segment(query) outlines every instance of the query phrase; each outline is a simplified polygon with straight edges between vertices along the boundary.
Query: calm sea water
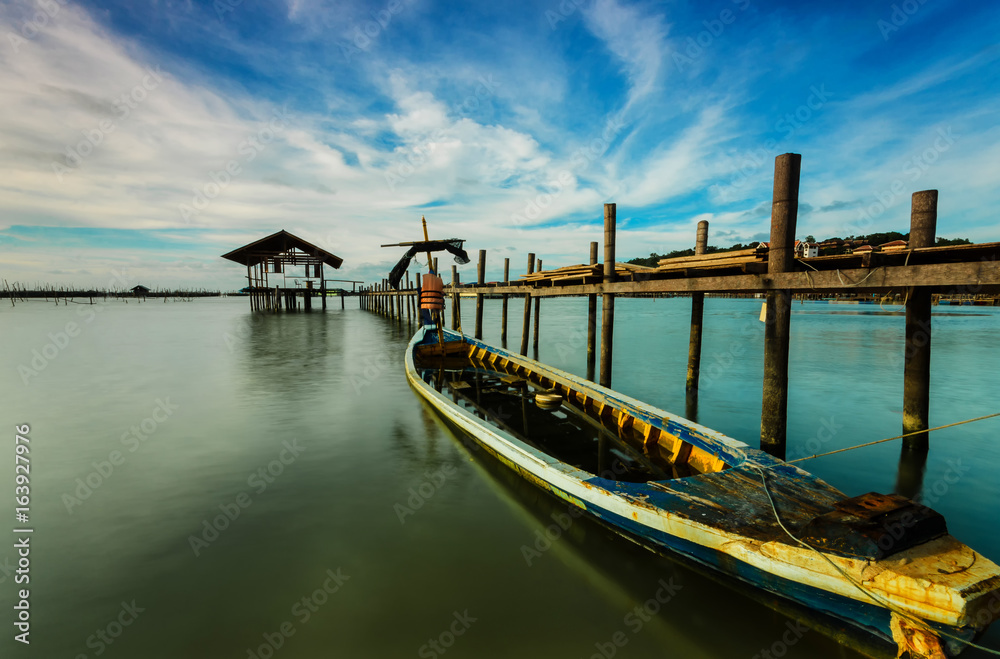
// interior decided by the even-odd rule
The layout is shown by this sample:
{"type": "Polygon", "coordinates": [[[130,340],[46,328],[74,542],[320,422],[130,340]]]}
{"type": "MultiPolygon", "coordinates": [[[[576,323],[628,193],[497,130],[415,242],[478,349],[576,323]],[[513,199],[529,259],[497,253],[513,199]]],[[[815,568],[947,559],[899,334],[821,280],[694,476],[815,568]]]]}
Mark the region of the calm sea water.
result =
{"type": "MultiPolygon", "coordinates": [[[[366,657],[753,657],[763,650],[789,657],[861,657],[814,628],[797,626],[798,611],[632,545],[583,519],[560,531],[563,509],[469,449],[409,390],[401,360],[412,329],[335,300],[327,312],[251,316],[245,298],[84,306],[31,302],[0,309],[0,399],[3,403],[0,498],[8,508],[0,557],[2,657],[261,658],[366,657]],[[31,426],[31,648],[14,643],[13,454],[15,424],[31,426]]],[[[867,307],[796,304],[792,328],[789,457],[898,434],[901,423],[903,318],[867,307]]],[[[757,321],[761,301],[709,298],[707,302],[699,422],[756,446],[759,431],[763,325],[757,321]]],[[[923,500],[946,515],[951,533],[997,561],[1000,557],[997,419],[934,433],[924,481],[923,500]]],[[[690,300],[617,300],[614,388],[683,415],[690,300]]],[[[932,425],[999,411],[1000,309],[940,307],[934,319],[932,425]]],[[[895,489],[899,444],[892,443],[811,461],[807,467],[850,495],[895,489]]],[[[542,301],[540,360],[574,372],[585,372],[585,299],[542,301]]],[[[499,343],[499,302],[487,303],[485,339],[499,343]]],[[[511,302],[510,344],[519,344],[521,301],[511,302]]],[[[464,320],[471,329],[473,302],[464,300],[464,320]]],[[[1000,628],[982,642],[1000,649],[1000,628]]]]}

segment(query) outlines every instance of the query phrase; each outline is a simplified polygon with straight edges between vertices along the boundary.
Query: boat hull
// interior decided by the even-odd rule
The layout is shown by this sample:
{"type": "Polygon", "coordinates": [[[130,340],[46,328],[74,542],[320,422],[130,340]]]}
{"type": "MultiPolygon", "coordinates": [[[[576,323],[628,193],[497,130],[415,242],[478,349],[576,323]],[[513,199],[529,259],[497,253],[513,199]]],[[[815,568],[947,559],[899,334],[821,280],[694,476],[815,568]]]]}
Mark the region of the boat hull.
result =
{"type": "MultiPolygon", "coordinates": [[[[500,429],[491,427],[420,377],[414,362],[414,353],[418,346],[438,340],[419,331],[411,342],[406,357],[407,376],[413,388],[450,422],[496,459],[533,484],[580,509],[616,533],[658,552],[679,555],[749,584],[834,617],[886,640],[893,641],[892,612],[860,597],[843,580],[766,555],[759,543],[686,518],[682,497],[672,494],[636,494],[640,491],[653,493],[648,487],[610,481],[574,469],[528,447],[500,429]]],[[[486,348],[503,359],[514,360],[567,379],[594,392],[595,397],[615,395],[622,405],[634,406],[642,404],[572,376],[451,332],[445,332],[446,341],[468,343],[473,350],[486,348]]],[[[754,463],[773,465],[775,471],[798,477],[803,473],[726,437],[720,449],[730,462],[738,462],[738,455],[753,455],[754,463]]],[[[935,622],[931,616],[930,626],[967,641],[986,625],[949,625],[935,622]]],[[[844,496],[810,476],[827,490],[820,489],[822,496],[844,496]]],[[[953,655],[961,649],[961,643],[945,641],[953,655]]],[[[702,436],[706,430],[692,423],[693,437],[702,436]]],[[[649,421],[662,412],[650,407],[649,421]]]]}

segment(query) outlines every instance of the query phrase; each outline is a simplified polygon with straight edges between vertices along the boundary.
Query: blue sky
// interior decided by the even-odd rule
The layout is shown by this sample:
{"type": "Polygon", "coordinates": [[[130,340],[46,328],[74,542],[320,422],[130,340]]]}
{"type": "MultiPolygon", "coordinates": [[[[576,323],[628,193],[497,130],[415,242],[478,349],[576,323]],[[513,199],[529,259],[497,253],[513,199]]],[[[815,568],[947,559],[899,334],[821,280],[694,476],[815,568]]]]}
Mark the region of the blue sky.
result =
{"type": "Polygon", "coordinates": [[[214,2],[13,0],[0,7],[0,114],[0,275],[10,281],[103,286],[118,270],[147,285],[237,289],[245,273],[218,255],[283,227],[345,258],[343,278],[379,280],[399,254],[378,245],[419,238],[419,215],[426,214],[434,236],[467,238],[470,250],[489,249],[488,276],[498,278],[504,256],[519,273],[530,250],[551,266],[581,263],[602,232],[602,203],[617,202],[620,259],[691,246],[698,220],[709,219],[712,245],[767,239],[774,156],[789,151],[803,154],[798,234],[822,237],[907,228],[911,192],[940,189],[939,235],[999,240],[998,206],[1000,17],[989,4],[942,1],[799,3],[756,0],[642,3],[608,0],[495,3],[449,3],[420,0],[353,2],[218,0],[214,2]]]}

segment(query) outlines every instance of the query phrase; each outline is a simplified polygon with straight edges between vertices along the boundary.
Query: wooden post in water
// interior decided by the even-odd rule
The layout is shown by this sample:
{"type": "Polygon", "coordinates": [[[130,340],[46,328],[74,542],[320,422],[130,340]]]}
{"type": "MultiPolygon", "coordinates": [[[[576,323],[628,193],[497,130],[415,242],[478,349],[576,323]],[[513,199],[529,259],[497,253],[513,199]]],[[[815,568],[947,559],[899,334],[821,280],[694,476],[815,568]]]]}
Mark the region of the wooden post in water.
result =
{"type": "MultiPolygon", "coordinates": [[[[614,314],[614,294],[605,292],[602,296],[602,323],[601,336],[600,385],[610,388],[612,379],[613,340],[614,314]]],[[[616,204],[609,203],[604,205],[604,263],[603,280],[605,285],[612,283],[615,277],[616,204]]]]}
{"type": "MultiPolygon", "coordinates": [[[[786,444],[789,339],[790,335],[791,294],[788,290],[767,291],[766,298],[767,311],[764,343],[764,373],[761,430],[761,449],[780,459],[785,459],[786,444]]],[[[796,229],[801,158],[801,154],[788,153],[776,156],[773,190],[771,228],[768,256],[768,275],[792,271],[794,264],[794,237],[796,229]]]]}
{"type": "MultiPolygon", "coordinates": [[[[534,330],[532,340],[532,346],[534,358],[537,359],[537,354],[539,342],[540,303],[540,297],[536,296],[534,300],[534,330]]],[[[537,259],[537,271],[542,271],[542,259],[537,259]]]]}
{"type": "MultiPolygon", "coordinates": [[[[508,317],[508,296],[506,293],[502,295],[501,333],[500,337],[501,339],[502,347],[506,348],[508,317]]],[[[504,258],[504,285],[505,287],[509,286],[509,258],[504,258]]]]}
{"type": "MultiPolygon", "coordinates": [[[[520,354],[526,357],[527,353],[530,327],[531,303],[531,299],[530,288],[524,297],[525,301],[524,306],[520,354]]],[[[534,268],[535,253],[528,253],[527,274],[532,275],[534,268]]]]}
{"type": "Polygon", "coordinates": [[[459,276],[456,265],[452,265],[452,292],[451,307],[452,329],[458,331],[460,324],[460,314],[458,302],[458,288],[459,276]]]}
{"type": "Polygon", "coordinates": [[[322,297],[321,304],[323,310],[325,311],[327,308],[327,304],[325,284],[325,280],[323,272],[323,265],[321,262],[318,267],[318,275],[320,279],[320,293],[322,297]]]}
{"type": "Polygon", "coordinates": [[[420,300],[422,285],[422,274],[418,272],[415,276],[416,293],[415,304],[415,314],[417,319],[418,327],[423,326],[423,317],[420,308],[420,300]]]}
{"type": "Polygon", "coordinates": [[[406,299],[406,308],[407,322],[408,324],[412,322],[412,302],[410,274],[407,270],[405,274],[405,287],[407,292],[406,299]]]}
{"type": "MultiPolygon", "coordinates": [[[[903,433],[925,431],[929,426],[929,406],[931,339],[931,293],[924,288],[911,287],[906,301],[904,368],[903,433]]],[[[934,247],[936,232],[938,190],[926,190],[913,193],[911,203],[911,221],[908,249],[934,247]]],[[[904,438],[903,448],[909,451],[927,452],[929,445],[927,432],[904,438]]]]}
{"type": "MultiPolygon", "coordinates": [[[[696,420],[697,410],[703,323],[704,292],[693,292],[692,297],[691,320],[686,388],[686,415],[688,419],[696,420]]],[[[708,221],[703,220],[698,223],[696,238],[695,255],[704,255],[707,246],[708,232],[708,221]]]]}
{"type": "Polygon", "coordinates": [[[400,289],[396,289],[395,295],[396,301],[397,320],[401,323],[403,319],[403,294],[400,289]]]}
{"type": "Polygon", "coordinates": [[[476,297],[475,338],[481,340],[483,335],[482,329],[484,298],[481,290],[485,283],[485,275],[486,249],[479,250],[479,259],[477,273],[477,284],[480,289],[476,297]]]}
{"type": "MultiPolygon", "coordinates": [[[[591,381],[595,381],[596,352],[596,328],[597,306],[597,294],[588,294],[588,324],[587,347],[587,379],[591,381]]],[[[595,266],[598,262],[598,242],[595,241],[590,243],[590,264],[595,266]]]]}
{"type": "Polygon", "coordinates": [[[251,311],[255,310],[254,309],[253,284],[253,280],[251,274],[251,268],[248,264],[247,269],[247,278],[248,286],[250,290],[250,303],[251,311]]]}
{"type": "Polygon", "coordinates": [[[409,280],[409,273],[408,276],[408,285],[410,289],[410,305],[413,319],[416,320],[418,316],[417,306],[418,298],[417,292],[418,288],[417,280],[420,276],[418,272],[414,277],[412,281],[409,280]]]}

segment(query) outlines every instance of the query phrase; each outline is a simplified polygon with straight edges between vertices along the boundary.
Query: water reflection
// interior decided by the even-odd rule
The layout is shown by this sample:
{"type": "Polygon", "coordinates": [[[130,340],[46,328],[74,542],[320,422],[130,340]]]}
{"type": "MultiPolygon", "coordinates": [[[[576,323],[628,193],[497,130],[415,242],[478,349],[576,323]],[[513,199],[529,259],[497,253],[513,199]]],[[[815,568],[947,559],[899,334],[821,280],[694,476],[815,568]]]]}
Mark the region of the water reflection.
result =
{"type": "MultiPolygon", "coordinates": [[[[549,558],[563,563],[600,591],[603,597],[624,611],[636,612],[667,584],[675,585],[676,599],[644,610],[650,619],[637,632],[635,628],[643,614],[623,615],[622,632],[654,636],[647,640],[675,656],[694,657],[718,657],[753,656],[758,648],[782,657],[795,645],[794,656],[823,656],[887,658],[896,656],[892,644],[861,633],[836,620],[743,583],[677,555],[660,555],[628,540],[590,517],[577,517],[573,507],[519,477],[424,403],[428,411],[453,439],[474,456],[475,462],[521,512],[531,517],[535,533],[526,537],[521,551],[526,563],[549,558]]],[[[595,638],[593,647],[607,646],[607,638],[595,638]]]]}
{"type": "MultiPolygon", "coordinates": [[[[904,444],[900,454],[895,492],[902,496],[916,500],[922,491],[924,478],[929,450],[926,441],[926,434],[923,434],[924,441],[922,447],[910,447],[904,444]]],[[[914,437],[920,438],[922,436],[918,435],[914,437]]]]}

